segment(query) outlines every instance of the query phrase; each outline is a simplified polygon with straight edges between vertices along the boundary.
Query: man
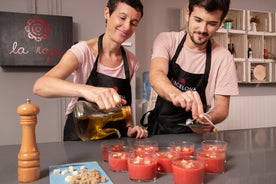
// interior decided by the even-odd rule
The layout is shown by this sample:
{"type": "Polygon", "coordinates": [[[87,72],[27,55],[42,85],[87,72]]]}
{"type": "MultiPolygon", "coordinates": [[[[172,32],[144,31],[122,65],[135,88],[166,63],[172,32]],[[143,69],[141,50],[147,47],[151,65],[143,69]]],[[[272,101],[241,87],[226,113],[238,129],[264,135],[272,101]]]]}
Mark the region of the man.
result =
{"type": "Polygon", "coordinates": [[[233,58],[228,51],[213,40],[212,38],[220,27],[229,10],[230,0],[190,0],[186,14],[187,27],[186,31],[174,32],[165,32],[158,35],[153,46],[153,51],[149,75],[150,84],[158,95],[154,110],[150,114],[148,120],[148,129],[151,134],[182,133],[192,132],[190,128],[186,126],[179,126],[185,124],[187,119],[196,119],[206,124],[210,125],[203,129],[193,128],[192,130],[197,133],[203,133],[210,130],[211,125],[204,116],[215,124],[221,122],[228,116],[230,100],[230,95],[238,95],[238,89],[236,72],[233,58]]]}

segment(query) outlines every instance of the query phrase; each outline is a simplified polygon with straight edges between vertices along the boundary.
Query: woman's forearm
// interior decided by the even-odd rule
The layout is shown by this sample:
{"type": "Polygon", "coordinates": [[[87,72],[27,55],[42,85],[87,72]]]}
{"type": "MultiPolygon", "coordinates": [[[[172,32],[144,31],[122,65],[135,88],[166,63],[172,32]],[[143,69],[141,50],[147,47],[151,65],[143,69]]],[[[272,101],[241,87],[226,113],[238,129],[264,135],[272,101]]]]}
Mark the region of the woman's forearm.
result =
{"type": "Polygon", "coordinates": [[[49,98],[60,97],[74,97],[79,96],[81,95],[80,90],[86,85],[82,84],[77,84],[61,79],[47,76],[43,76],[37,80],[33,88],[33,93],[40,96],[49,98]]]}

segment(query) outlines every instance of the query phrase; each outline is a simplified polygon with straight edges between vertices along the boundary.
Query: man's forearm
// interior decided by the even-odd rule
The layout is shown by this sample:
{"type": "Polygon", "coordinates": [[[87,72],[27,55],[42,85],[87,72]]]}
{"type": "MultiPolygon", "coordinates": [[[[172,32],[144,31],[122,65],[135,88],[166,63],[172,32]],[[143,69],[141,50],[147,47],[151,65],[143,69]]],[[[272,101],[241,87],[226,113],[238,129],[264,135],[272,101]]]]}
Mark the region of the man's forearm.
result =
{"type": "Polygon", "coordinates": [[[161,74],[158,74],[150,76],[150,83],[152,87],[156,92],[159,95],[163,98],[169,101],[172,101],[172,98],[176,95],[177,95],[182,92],[174,86],[172,84],[170,80],[165,76],[161,74]]]}

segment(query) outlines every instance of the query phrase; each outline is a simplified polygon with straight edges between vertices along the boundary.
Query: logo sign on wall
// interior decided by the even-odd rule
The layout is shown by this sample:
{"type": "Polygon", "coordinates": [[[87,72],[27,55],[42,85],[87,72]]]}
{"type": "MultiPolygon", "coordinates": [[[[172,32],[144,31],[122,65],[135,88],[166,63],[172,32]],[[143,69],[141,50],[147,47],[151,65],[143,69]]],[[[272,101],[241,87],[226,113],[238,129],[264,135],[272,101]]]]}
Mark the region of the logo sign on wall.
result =
{"type": "Polygon", "coordinates": [[[72,17],[66,16],[56,16],[48,15],[30,14],[20,13],[4,12],[0,12],[0,66],[53,66],[57,64],[65,52],[70,48],[73,43],[73,24],[72,17]]]}

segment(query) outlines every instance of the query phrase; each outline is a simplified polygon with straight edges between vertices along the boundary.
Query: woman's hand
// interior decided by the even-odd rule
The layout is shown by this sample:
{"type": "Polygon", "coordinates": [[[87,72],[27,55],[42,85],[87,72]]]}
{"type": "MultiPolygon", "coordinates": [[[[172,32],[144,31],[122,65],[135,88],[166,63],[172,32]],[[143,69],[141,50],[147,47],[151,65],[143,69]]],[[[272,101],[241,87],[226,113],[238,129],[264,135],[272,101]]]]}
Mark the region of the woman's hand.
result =
{"type": "Polygon", "coordinates": [[[112,88],[100,87],[89,86],[87,85],[83,91],[82,89],[82,96],[87,100],[91,102],[95,102],[98,106],[100,109],[109,110],[113,109],[119,105],[120,104],[125,104],[126,102],[126,101],[122,99],[120,95],[118,94],[116,90],[112,88]]]}
{"type": "Polygon", "coordinates": [[[128,137],[134,137],[135,135],[136,139],[140,139],[148,137],[148,131],[140,126],[139,126],[135,125],[137,126],[131,127],[132,126],[128,127],[128,129],[127,133],[128,137]]]}

